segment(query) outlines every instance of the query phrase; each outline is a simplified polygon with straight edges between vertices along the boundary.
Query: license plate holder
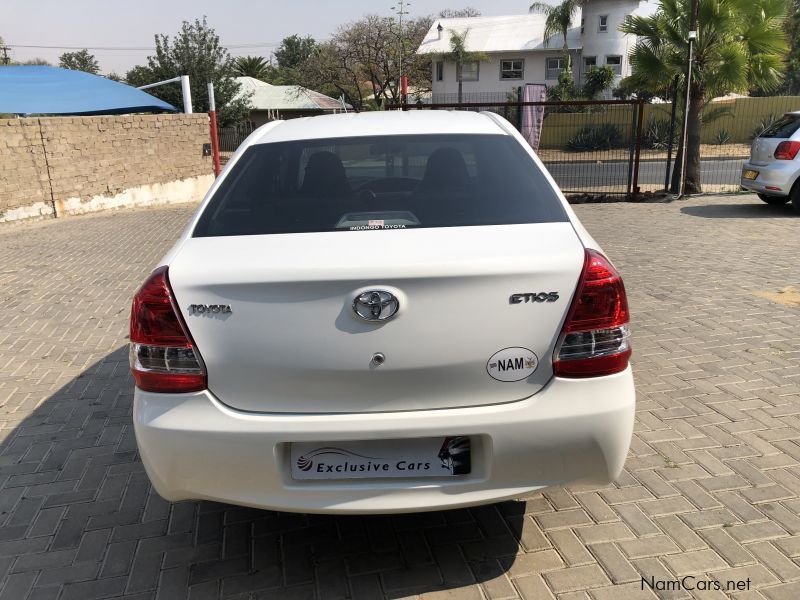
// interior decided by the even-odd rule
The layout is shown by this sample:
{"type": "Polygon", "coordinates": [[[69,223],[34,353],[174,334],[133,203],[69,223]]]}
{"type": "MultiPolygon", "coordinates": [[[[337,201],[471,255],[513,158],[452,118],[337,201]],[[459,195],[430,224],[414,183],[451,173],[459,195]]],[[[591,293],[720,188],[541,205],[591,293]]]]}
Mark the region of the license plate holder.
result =
{"type": "Polygon", "coordinates": [[[744,169],[742,175],[743,178],[749,180],[754,180],[758,177],[759,173],[758,171],[748,169],[744,169]]]}
{"type": "Polygon", "coordinates": [[[290,477],[295,480],[342,480],[353,479],[453,477],[468,475],[471,471],[471,439],[467,436],[439,436],[441,437],[385,440],[371,440],[324,442],[304,442],[290,443],[290,477]]]}

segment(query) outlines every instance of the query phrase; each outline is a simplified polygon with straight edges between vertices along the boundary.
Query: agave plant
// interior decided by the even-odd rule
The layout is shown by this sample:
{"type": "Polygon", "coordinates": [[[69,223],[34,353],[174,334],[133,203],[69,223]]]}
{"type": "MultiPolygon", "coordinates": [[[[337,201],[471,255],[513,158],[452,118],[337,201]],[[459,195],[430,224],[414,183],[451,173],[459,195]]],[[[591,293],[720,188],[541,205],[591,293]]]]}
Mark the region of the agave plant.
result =
{"type": "Polygon", "coordinates": [[[713,141],[714,145],[722,145],[730,143],[732,136],[729,130],[725,128],[721,128],[715,133],[713,141]]]}
{"type": "Polygon", "coordinates": [[[608,123],[598,125],[593,125],[585,126],[568,139],[566,146],[568,150],[577,151],[591,151],[606,150],[624,146],[624,141],[621,133],[615,125],[608,123]]]}
{"type": "Polygon", "coordinates": [[[644,148],[659,150],[666,150],[670,144],[670,132],[672,135],[672,143],[673,147],[677,143],[679,135],[679,127],[672,127],[670,120],[666,118],[662,119],[651,117],[648,121],[643,134],[642,144],[644,148]]]}

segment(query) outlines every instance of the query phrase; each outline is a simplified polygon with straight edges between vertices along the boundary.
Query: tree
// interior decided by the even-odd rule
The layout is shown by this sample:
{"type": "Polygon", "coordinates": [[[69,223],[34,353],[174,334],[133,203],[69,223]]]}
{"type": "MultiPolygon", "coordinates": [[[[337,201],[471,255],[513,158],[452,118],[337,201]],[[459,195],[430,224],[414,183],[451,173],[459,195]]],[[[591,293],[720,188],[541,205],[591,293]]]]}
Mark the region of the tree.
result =
{"type": "MultiPolygon", "coordinates": [[[[343,96],[357,111],[367,107],[370,96],[374,96],[376,105],[386,101],[396,103],[400,101],[400,58],[401,48],[417,48],[432,23],[427,17],[404,22],[402,34],[397,27],[395,19],[372,14],[339,28],[328,42],[319,45],[295,71],[299,84],[336,97],[343,96]]],[[[420,91],[430,86],[430,57],[410,52],[403,55],[402,64],[403,74],[409,77],[409,85],[420,91]]]]}
{"type": "Polygon", "coordinates": [[[561,35],[563,39],[563,46],[562,50],[565,57],[565,69],[571,69],[571,57],[569,52],[567,35],[572,23],[573,18],[579,7],[579,0],[563,0],[560,5],[552,5],[541,2],[535,2],[530,5],[529,11],[542,13],[546,16],[544,32],[544,39],[548,40],[557,35],[561,35]]]}
{"type": "Polygon", "coordinates": [[[593,66],[588,69],[585,75],[585,81],[582,88],[582,96],[586,99],[590,100],[594,99],[600,94],[611,86],[615,77],[615,73],[612,68],[606,65],[600,66],[593,66]]]}
{"type": "Polygon", "coordinates": [[[284,38],[275,53],[275,57],[280,68],[290,69],[294,69],[302,65],[314,52],[317,48],[317,43],[310,35],[303,38],[296,34],[284,38]]]}
{"type": "Polygon", "coordinates": [[[447,9],[441,10],[438,14],[438,18],[469,18],[481,16],[481,12],[477,9],[468,6],[462,9],[447,9]]]}
{"type": "Polygon", "coordinates": [[[13,60],[11,64],[23,65],[32,66],[53,66],[50,62],[40,57],[34,57],[36,58],[27,59],[23,61],[13,62],[13,60]]]}
{"type": "Polygon", "coordinates": [[[367,97],[372,93],[369,83],[365,81],[361,73],[361,69],[349,48],[338,40],[334,39],[319,45],[316,52],[310,56],[298,71],[299,83],[303,86],[336,98],[344,96],[346,102],[352,105],[356,111],[364,110],[367,97]]]}
{"type": "MultiPolygon", "coordinates": [[[[136,87],[159,81],[154,75],[149,67],[144,65],[136,65],[127,71],[123,81],[129,85],[136,87]]],[[[152,88],[150,92],[154,95],[157,95],[158,88],[152,88]]]]}
{"type": "Polygon", "coordinates": [[[270,75],[270,65],[264,57],[256,56],[243,56],[235,59],[233,65],[233,73],[237,76],[241,76],[250,77],[264,81],[267,81],[270,75]]]}
{"type": "MultiPolygon", "coordinates": [[[[166,34],[155,35],[155,55],[148,57],[148,65],[137,65],[126,73],[127,84],[138,86],[173,78],[182,75],[189,75],[194,111],[206,113],[209,109],[207,83],[213,82],[219,123],[223,126],[241,121],[249,114],[249,96],[240,94],[240,85],[234,78],[233,60],[225,47],[221,46],[219,37],[203,16],[203,21],[183,22],[181,29],[172,41],[166,34]]],[[[149,89],[148,92],[176,106],[182,106],[181,88],[177,83],[149,89]]]]}
{"type": "Polygon", "coordinates": [[[451,30],[449,43],[450,47],[450,52],[444,55],[444,58],[452,60],[456,63],[456,77],[458,84],[458,104],[462,103],[463,97],[463,67],[464,63],[480,62],[487,59],[483,53],[468,51],[466,45],[466,39],[470,30],[468,29],[462,33],[451,30]]]}
{"type": "MultiPolygon", "coordinates": [[[[584,84],[579,88],[575,83],[570,69],[563,69],[559,75],[557,85],[549,86],[546,91],[548,101],[562,102],[581,100],[592,100],[610,87],[615,77],[614,71],[607,65],[593,66],[586,72],[584,84]]],[[[545,114],[560,112],[578,112],[591,111],[592,107],[571,105],[547,107],[545,114]]]]}
{"type": "Polygon", "coordinates": [[[94,55],[90,54],[86,48],[75,52],[66,52],[59,57],[59,67],[67,69],[87,72],[93,74],[99,73],[99,65],[94,55]]]}
{"type": "Polygon", "coordinates": [[[785,58],[786,66],[786,78],[782,87],[782,92],[789,95],[800,95],[800,0],[794,0],[791,7],[785,23],[785,31],[787,40],[792,40],[785,58]]]}
{"type": "MultiPolygon", "coordinates": [[[[713,98],[732,92],[742,92],[755,85],[769,91],[780,86],[786,42],[782,27],[789,0],[699,0],[697,16],[697,37],[694,47],[694,61],[691,85],[689,90],[688,137],[686,149],[686,193],[702,192],[700,165],[700,140],[703,107],[713,98]]],[[[627,16],[620,28],[622,32],[638,36],[629,58],[633,74],[624,82],[634,88],[661,93],[677,76],[682,83],[684,98],[686,93],[685,73],[688,50],[690,0],[661,0],[657,12],[649,16],[627,16]]],[[[684,149],[679,147],[672,184],[673,193],[678,191],[684,149]]]]}

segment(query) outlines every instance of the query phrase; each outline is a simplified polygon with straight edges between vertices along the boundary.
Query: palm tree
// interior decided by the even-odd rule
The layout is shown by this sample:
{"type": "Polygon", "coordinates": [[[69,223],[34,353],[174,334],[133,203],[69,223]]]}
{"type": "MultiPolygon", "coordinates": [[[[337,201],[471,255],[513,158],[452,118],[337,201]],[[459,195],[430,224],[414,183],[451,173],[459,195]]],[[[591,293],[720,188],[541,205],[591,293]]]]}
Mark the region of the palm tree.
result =
{"type": "Polygon", "coordinates": [[[235,58],[233,69],[235,76],[245,76],[257,79],[264,80],[268,79],[270,74],[270,65],[264,57],[256,56],[243,56],[235,58]]]}
{"type": "Polygon", "coordinates": [[[465,63],[478,62],[486,60],[486,54],[479,52],[472,52],[467,50],[466,45],[466,39],[470,29],[468,29],[462,34],[450,29],[450,53],[444,55],[444,59],[449,59],[455,61],[456,65],[456,74],[458,85],[458,103],[461,104],[463,96],[463,66],[465,63]]]}
{"type": "Polygon", "coordinates": [[[580,6],[580,0],[564,0],[559,5],[552,5],[541,2],[535,2],[528,7],[531,12],[538,12],[542,13],[546,16],[544,32],[544,39],[548,40],[559,34],[563,37],[563,50],[565,57],[566,69],[571,69],[571,58],[569,51],[567,37],[574,16],[580,6]]]}
{"type": "MultiPolygon", "coordinates": [[[[782,26],[789,6],[789,0],[698,0],[697,37],[694,46],[694,62],[689,93],[686,179],[686,193],[696,193],[702,190],[700,172],[700,138],[703,108],[712,98],[732,92],[745,92],[754,86],[770,91],[781,84],[786,41],[782,26]]],[[[623,80],[622,86],[662,95],[666,86],[677,77],[683,88],[683,98],[686,93],[685,73],[688,53],[688,36],[690,17],[690,0],[660,0],[658,11],[651,16],[627,16],[619,30],[638,37],[629,58],[633,74],[623,80]]],[[[684,149],[679,147],[672,184],[673,193],[678,191],[684,149]]]]}

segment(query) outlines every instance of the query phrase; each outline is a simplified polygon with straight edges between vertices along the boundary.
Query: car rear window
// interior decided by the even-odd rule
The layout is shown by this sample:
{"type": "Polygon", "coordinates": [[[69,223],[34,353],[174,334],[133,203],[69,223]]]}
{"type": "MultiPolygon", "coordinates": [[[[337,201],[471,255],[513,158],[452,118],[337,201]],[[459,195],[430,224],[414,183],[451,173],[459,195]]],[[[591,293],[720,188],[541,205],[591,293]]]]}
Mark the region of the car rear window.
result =
{"type": "Polygon", "coordinates": [[[259,144],[248,148],[236,163],[203,212],[193,233],[195,237],[226,236],[311,232],[491,225],[567,221],[567,216],[554,190],[542,171],[513,137],[504,135],[436,135],[432,134],[333,138],[259,144]]]}
{"type": "Polygon", "coordinates": [[[790,138],[800,127],[800,116],[792,115],[786,115],[767,127],[759,136],[763,138],[790,138]]]}

